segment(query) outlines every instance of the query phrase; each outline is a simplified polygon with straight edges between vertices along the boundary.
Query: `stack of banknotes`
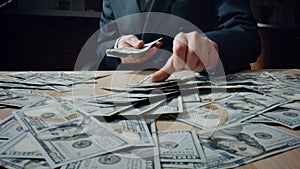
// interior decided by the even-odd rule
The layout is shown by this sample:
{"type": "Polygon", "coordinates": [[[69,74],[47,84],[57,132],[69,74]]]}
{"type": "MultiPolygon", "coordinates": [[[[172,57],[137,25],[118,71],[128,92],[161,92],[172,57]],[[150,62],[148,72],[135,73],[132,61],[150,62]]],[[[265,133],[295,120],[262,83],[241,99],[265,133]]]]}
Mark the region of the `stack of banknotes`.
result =
{"type": "Polygon", "coordinates": [[[149,43],[143,44],[145,45],[141,48],[128,47],[118,48],[110,49],[106,50],[106,52],[107,56],[112,57],[120,58],[135,59],[139,57],[141,57],[147,53],[150,49],[152,47],[158,42],[163,39],[161,38],[158,39],[149,43]]]}
{"type": "Polygon", "coordinates": [[[173,74],[166,82],[150,83],[149,76],[140,82],[123,86],[110,86],[102,88],[114,93],[103,95],[88,95],[52,96],[40,91],[36,93],[33,89],[45,86],[86,84],[104,76],[96,74],[87,76],[77,72],[70,74],[37,75],[31,72],[25,73],[13,73],[0,76],[0,85],[4,84],[0,89],[0,111],[6,108],[15,108],[14,114],[0,121],[0,166],[7,168],[26,168],[99,169],[110,169],[127,168],[131,169],[190,168],[202,169],[209,168],[229,168],[236,167],[262,159],[274,154],[287,151],[300,146],[300,137],[279,129],[272,124],[281,125],[292,130],[300,127],[300,97],[299,76],[278,72],[271,72],[241,73],[229,75],[224,79],[212,78],[189,72],[180,72],[173,74]],[[160,121],[168,122],[171,129],[159,126],[160,121]],[[188,124],[189,128],[171,127],[183,123],[188,124]]]}

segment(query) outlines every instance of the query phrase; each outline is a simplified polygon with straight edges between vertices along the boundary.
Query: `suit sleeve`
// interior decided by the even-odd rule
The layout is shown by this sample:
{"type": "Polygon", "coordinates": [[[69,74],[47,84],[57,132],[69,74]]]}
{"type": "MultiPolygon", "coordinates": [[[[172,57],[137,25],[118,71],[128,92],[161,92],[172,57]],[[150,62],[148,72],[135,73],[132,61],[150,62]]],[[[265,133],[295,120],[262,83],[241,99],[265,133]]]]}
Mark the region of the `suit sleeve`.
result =
{"type": "Polygon", "coordinates": [[[218,44],[219,48],[219,53],[222,64],[226,73],[233,73],[250,67],[248,63],[255,62],[260,53],[261,49],[261,45],[260,38],[258,31],[257,25],[255,21],[250,8],[250,4],[248,0],[222,0],[221,4],[218,8],[218,17],[219,15],[217,30],[212,31],[206,33],[207,37],[218,44]]]}
{"type": "Polygon", "coordinates": [[[101,62],[100,67],[100,69],[108,69],[112,70],[117,68],[120,63],[120,59],[117,58],[107,57],[105,52],[106,50],[114,47],[116,41],[120,36],[115,20],[114,14],[112,10],[110,0],[103,0],[103,10],[101,14],[100,21],[100,32],[97,41],[98,46],[97,47],[97,54],[100,58],[101,62]]]}

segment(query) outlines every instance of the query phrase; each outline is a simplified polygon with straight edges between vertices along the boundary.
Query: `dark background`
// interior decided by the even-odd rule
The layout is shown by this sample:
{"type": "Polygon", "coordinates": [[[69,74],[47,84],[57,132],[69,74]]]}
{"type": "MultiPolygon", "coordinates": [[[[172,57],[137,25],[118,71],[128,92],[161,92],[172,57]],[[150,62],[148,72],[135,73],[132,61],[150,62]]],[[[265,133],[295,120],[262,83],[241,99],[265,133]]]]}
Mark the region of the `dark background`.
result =
{"type": "MultiPolygon", "coordinates": [[[[82,47],[92,34],[99,29],[99,20],[101,9],[101,0],[14,0],[13,2],[0,8],[0,71],[42,70],[74,70],[74,66],[78,55],[82,47]]],[[[263,47],[261,55],[256,63],[251,66],[254,68],[300,68],[300,19],[299,8],[300,4],[299,0],[253,0],[252,3],[254,15],[259,23],[263,47]]]]}

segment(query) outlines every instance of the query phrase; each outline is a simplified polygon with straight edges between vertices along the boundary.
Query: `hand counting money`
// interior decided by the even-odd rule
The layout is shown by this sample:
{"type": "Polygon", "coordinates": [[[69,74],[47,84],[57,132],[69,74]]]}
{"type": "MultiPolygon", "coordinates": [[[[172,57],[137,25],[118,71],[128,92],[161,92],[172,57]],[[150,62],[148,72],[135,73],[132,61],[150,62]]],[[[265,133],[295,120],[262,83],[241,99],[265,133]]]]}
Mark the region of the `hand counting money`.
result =
{"type": "Polygon", "coordinates": [[[133,59],[140,57],[146,54],[152,46],[161,40],[163,39],[161,38],[158,39],[152,42],[145,44],[142,48],[126,47],[122,48],[110,49],[106,50],[106,52],[107,56],[112,57],[122,58],[133,59]]]}

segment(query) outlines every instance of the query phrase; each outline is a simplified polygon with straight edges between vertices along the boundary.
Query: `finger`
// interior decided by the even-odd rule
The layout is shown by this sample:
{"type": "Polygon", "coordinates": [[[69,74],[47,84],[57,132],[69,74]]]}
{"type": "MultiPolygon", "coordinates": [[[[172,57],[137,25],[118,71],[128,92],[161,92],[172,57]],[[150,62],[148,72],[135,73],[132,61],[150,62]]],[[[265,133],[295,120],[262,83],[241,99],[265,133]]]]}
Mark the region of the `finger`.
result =
{"type": "Polygon", "coordinates": [[[209,52],[209,63],[210,63],[208,67],[207,68],[208,70],[212,70],[213,69],[217,66],[219,58],[219,50],[218,46],[215,42],[211,41],[210,40],[211,50],[209,52]]]}
{"type": "Polygon", "coordinates": [[[203,64],[200,59],[196,62],[196,65],[193,70],[195,72],[202,72],[204,69],[205,68],[203,64]]]}
{"type": "Polygon", "coordinates": [[[142,48],[144,46],[144,42],[143,40],[139,40],[136,36],[132,35],[129,35],[127,36],[122,37],[121,41],[120,39],[120,46],[119,44],[118,47],[122,47],[121,45],[126,46],[131,46],[137,48],[142,48]]]}
{"type": "Polygon", "coordinates": [[[175,38],[173,42],[173,56],[172,54],[173,60],[173,65],[176,70],[180,70],[184,68],[186,59],[187,47],[187,40],[185,34],[181,33],[179,33],[175,38]]]}
{"type": "Polygon", "coordinates": [[[196,33],[188,35],[188,47],[186,57],[186,62],[185,69],[191,70],[195,70],[195,68],[199,59],[197,46],[198,46],[199,37],[198,33],[196,33]]]}
{"type": "Polygon", "coordinates": [[[163,68],[162,68],[153,74],[151,76],[151,81],[154,82],[158,82],[163,81],[169,78],[169,77],[172,73],[176,71],[173,65],[174,65],[174,61],[173,58],[175,57],[171,56],[163,68]]]}
{"type": "Polygon", "coordinates": [[[209,67],[210,63],[210,57],[209,53],[210,47],[211,47],[209,43],[210,43],[207,37],[202,37],[200,40],[201,47],[200,48],[199,57],[201,61],[202,62],[205,69],[208,67],[209,67]]]}
{"type": "Polygon", "coordinates": [[[204,67],[206,70],[210,70],[215,68],[217,64],[219,56],[218,53],[218,45],[212,41],[211,41],[206,37],[202,38],[201,37],[200,53],[199,55],[204,67]]]}
{"type": "Polygon", "coordinates": [[[158,42],[154,44],[155,47],[160,48],[161,48],[161,47],[163,44],[163,42],[158,42]]]}

